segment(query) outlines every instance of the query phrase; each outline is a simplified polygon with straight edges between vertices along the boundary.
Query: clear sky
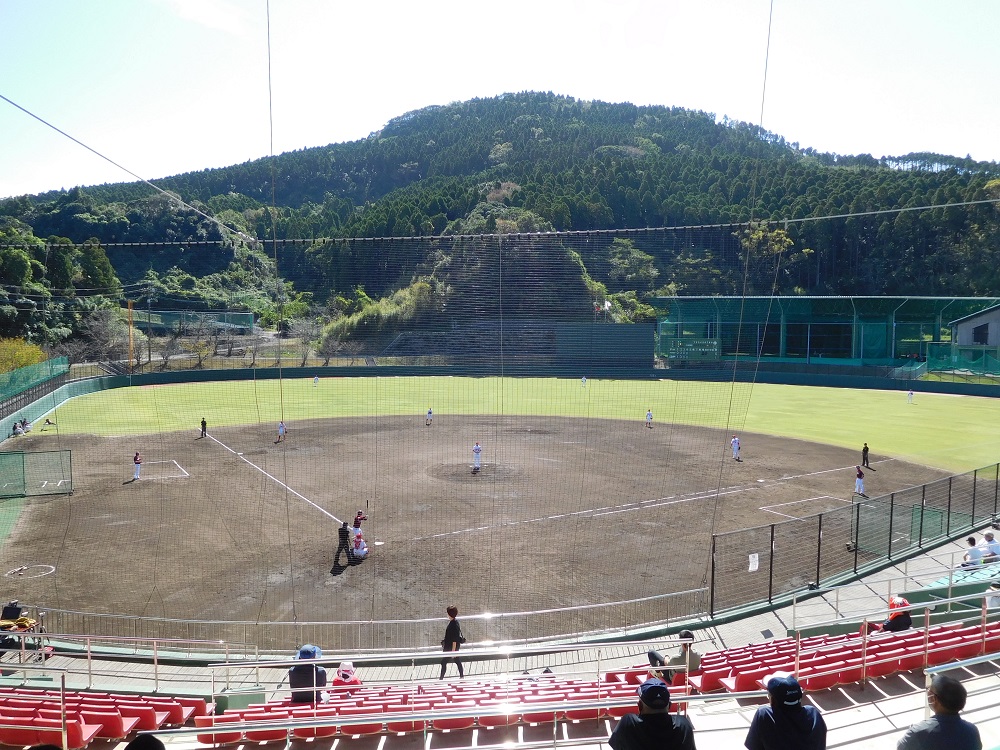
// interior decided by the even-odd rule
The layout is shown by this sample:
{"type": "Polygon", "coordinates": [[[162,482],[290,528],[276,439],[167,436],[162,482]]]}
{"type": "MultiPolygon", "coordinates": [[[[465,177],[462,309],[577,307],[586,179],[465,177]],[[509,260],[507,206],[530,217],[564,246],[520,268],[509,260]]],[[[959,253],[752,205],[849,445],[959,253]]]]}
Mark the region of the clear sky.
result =
{"type": "MultiPolygon", "coordinates": [[[[524,90],[547,91],[583,99],[678,106],[754,123],[803,146],[843,154],[902,155],[916,150],[1000,161],[1000,55],[996,55],[1000,3],[993,0],[774,0],[765,91],[770,0],[427,0],[269,0],[274,153],[363,138],[400,114],[427,106],[524,90]]],[[[261,0],[0,0],[0,93],[141,176],[150,179],[255,159],[272,153],[268,89],[267,4],[261,0]]],[[[0,197],[133,179],[0,99],[0,197]]]]}

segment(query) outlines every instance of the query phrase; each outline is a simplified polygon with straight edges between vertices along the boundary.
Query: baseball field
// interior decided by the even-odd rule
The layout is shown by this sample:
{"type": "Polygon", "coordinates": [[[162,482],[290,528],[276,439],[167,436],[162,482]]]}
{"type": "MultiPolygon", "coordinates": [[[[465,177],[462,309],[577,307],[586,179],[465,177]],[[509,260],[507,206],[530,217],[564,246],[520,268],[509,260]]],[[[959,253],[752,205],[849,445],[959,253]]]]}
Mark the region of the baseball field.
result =
{"type": "Polygon", "coordinates": [[[0,513],[11,529],[0,550],[3,571],[26,566],[51,573],[7,578],[7,597],[51,608],[192,620],[295,621],[368,621],[439,616],[447,603],[456,603],[464,613],[537,610],[622,600],[701,587],[707,581],[711,533],[769,524],[850,506],[862,442],[872,447],[866,494],[880,495],[994,462],[1000,429],[1000,403],[989,399],[920,394],[908,405],[904,392],[662,381],[431,377],[286,379],[136,387],[107,391],[67,401],[49,415],[55,425],[3,443],[3,450],[72,450],[75,494],[0,502],[0,513]],[[361,563],[331,575],[338,526],[361,509],[370,517],[362,526],[372,553],[361,563]],[[142,479],[131,482],[133,452],[143,454],[142,479]],[[471,447],[481,442],[483,470],[473,474],[471,447]],[[730,457],[732,435],[741,437],[741,462],[730,457]],[[276,443],[279,419],[289,427],[286,439],[276,443]],[[434,408],[434,425],[425,426],[426,409],[434,408]],[[654,413],[652,430],[644,425],[647,408],[654,413]],[[208,421],[208,437],[200,438],[200,419],[208,421]]]}

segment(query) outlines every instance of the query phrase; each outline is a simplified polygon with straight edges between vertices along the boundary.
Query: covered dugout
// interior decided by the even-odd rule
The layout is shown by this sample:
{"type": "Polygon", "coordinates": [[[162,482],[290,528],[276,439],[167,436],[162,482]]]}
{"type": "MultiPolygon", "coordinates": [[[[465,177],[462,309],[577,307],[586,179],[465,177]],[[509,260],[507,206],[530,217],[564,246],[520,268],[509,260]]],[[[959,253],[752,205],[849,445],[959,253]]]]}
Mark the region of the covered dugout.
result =
{"type": "Polygon", "coordinates": [[[656,298],[659,313],[657,354],[669,361],[710,361],[745,357],[801,363],[854,365],[891,365],[904,358],[924,359],[928,345],[950,338],[949,323],[959,317],[980,311],[1000,303],[1000,298],[951,297],[759,296],[751,297],[686,296],[656,298]]]}

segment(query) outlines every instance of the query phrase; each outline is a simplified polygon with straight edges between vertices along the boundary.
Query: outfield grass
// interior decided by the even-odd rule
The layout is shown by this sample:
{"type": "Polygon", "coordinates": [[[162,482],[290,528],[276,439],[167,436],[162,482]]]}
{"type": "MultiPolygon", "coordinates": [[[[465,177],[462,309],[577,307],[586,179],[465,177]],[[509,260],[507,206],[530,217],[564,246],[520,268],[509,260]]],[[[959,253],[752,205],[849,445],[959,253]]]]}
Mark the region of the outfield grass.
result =
{"type": "MultiPolygon", "coordinates": [[[[671,422],[715,427],[734,432],[758,432],[859,449],[868,441],[874,458],[891,456],[956,472],[996,463],[1000,444],[1000,399],[916,393],[915,404],[908,404],[904,392],[788,386],[668,381],[588,380],[585,389],[579,380],[544,378],[385,377],[377,378],[324,378],[315,388],[311,378],[183,384],[116,389],[76,398],[59,407],[55,416],[61,433],[93,433],[103,435],[138,435],[177,430],[196,430],[203,416],[212,427],[258,423],[270,430],[283,418],[292,430],[297,419],[411,414],[420,419],[430,406],[439,420],[457,414],[561,416],[642,421],[647,407],[653,410],[656,423],[671,422]]],[[[744,440],[744,450],[752,452],[752,441],[744,440]]]]}

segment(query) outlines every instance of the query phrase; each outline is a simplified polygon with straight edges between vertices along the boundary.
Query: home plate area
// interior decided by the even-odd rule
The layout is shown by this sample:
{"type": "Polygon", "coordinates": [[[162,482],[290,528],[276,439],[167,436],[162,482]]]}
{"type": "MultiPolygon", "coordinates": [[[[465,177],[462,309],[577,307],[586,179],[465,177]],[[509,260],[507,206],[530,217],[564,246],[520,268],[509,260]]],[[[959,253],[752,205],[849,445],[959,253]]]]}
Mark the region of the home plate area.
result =
{"type": "Polygon", "coordinates": [[[186,478],[191,475],[175,460],[161,460],[159,461],[144,461],[142,465],[142,470],[140,480],[156,480],[186,478]]]}

